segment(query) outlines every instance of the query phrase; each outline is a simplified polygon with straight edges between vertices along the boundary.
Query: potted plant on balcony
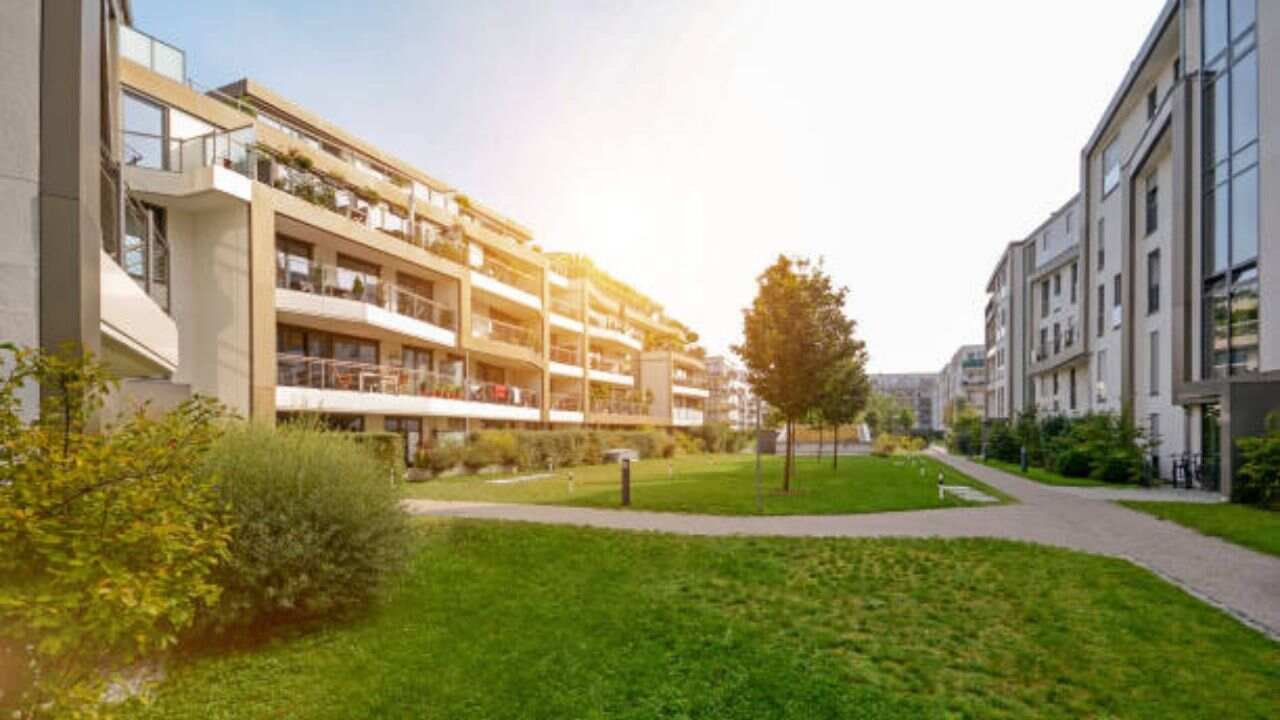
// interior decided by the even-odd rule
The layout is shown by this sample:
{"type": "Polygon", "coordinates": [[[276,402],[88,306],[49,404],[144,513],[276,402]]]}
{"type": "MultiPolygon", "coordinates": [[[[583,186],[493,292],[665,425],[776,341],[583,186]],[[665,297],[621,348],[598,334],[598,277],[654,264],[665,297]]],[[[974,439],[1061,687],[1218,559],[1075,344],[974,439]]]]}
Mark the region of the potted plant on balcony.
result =
{"type": "Polygon", "coordinates": [[[377,205],[382,201],[381,195],[375,189],[368,187],[357,187],[352,190],[356,196],[372,206],[377,205]]]}

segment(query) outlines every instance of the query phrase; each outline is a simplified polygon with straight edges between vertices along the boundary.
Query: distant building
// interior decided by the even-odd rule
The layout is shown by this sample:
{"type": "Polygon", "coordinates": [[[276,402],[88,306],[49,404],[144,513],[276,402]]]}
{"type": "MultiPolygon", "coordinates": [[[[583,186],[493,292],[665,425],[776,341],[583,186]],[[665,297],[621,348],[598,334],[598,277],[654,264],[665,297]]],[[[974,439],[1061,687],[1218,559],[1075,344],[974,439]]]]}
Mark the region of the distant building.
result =
{"type": "Polygon", "coordinates": [[[930,373],[901,373],[897,374],[868,374],[873,391],[894,397],[901,403],[912,410],[915,416],[915,430],[931,431],[940,429],[939,418],[934,412],[938,387],[938,375],[930,373]]]}
{"type": "Polygon", "coordinates": [[[737,430],[752,429],[757,423],[756,415],[763,403],[758,404],[752,388],[747,381],[746,371],[735,360],[723,355],[706,358],[706,370],[710,395],[707,402],[707,422],[725,423],[737,430]]]}
{"type": "Polygon", "coordinates": [[[985,346],[981,344],[962,345],[939,373],[933,412],[937,429],[946,429],[952,413],[962,407],[976,409],[980,415],[984,413],[987,381],[985,355],[985,346]]]}

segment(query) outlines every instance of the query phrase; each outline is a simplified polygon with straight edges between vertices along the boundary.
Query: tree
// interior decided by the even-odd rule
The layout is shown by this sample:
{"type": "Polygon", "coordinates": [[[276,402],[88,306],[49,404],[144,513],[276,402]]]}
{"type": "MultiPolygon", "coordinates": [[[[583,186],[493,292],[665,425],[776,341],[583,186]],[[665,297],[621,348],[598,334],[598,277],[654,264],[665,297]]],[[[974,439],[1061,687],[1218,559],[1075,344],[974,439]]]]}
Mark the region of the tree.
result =
{"type": "Polygon", "coordinates": [[[873,435],[877,435],[882,432],[893,433],[903,408],[897,398],[886,393],[872,392],[867,400],[864,420],[873,435]]]}
{"type": "Polygon", "coordinates": [[[867,404],[870,391],[870,385],[865,373],[866,355],[865,351],[861,349],[850,357],[841,361],[832,368],[828,376],[823,394],[819,401],[818,414],[824,422],[830,424],[833,429],[833,469],[838,467],[838,433],[841,425],[853,422],[863,411],[867,404]]]}
{"type": "Polygon", "coordinates": [[[786,460],[784,466],[783,490],[789,493],[794,461],[795,425],[817,404],[825,389],[825,379],[832,368],[841,360],[862,351],[864,345],[853,337],[854,323],[843,314],[848,288],[836,288],[820,264],[814,265],[805,259],[780,257],[757,278],[758,291],[751,307],[744,310],[744,342],[733,347],[746,366],[749,381],[759,395],[782,416],[787,430],[786,460]]]}

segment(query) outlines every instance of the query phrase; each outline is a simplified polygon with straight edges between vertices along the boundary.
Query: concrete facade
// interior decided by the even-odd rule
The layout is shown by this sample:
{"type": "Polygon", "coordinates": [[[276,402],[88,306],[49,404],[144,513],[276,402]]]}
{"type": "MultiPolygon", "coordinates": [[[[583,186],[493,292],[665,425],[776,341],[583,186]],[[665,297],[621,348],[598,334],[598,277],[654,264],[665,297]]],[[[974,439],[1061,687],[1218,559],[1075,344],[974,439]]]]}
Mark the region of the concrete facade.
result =
{"type": "Polygon", "coordinates": [[[915,431],[935,431],[940,429],[941,418],[934,414],[938,389],[938,376],[930,373],[880,373],[867,376],[873,392],[894,397],[899,403],[908,408],[915,414],[915,431]]]}
{"type": "Polygon", "coordinates": [[[985,410],[987,381],[986,372],[986,346],[979,344],[960,346],[938,375],[933,412],[937,429],[944,430],[949,427],[951,418],[962,409],[973,409],[982,414],[985,410]]]}

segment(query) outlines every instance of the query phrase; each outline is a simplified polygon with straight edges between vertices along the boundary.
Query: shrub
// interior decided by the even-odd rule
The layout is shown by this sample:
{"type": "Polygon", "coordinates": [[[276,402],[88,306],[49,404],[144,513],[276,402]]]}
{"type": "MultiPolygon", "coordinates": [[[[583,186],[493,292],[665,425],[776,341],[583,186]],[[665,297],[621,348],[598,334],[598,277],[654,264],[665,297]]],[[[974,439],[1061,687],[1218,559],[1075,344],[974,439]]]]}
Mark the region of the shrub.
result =
{"type": "Polygon", "coordinates": [[[17,704],[19,718],[92,716],[103,688],[103,671],[127,666],[142,656],[172,646],[200,609],[217,601],[220,591],[211,574],[226,557],[230,533],[210,480],[191,471],[220,431],[221,408],[208,399],[196,398],[155,420],[140,411],[97,433],[86,429],[111,385],[104,368],[90,357],[66,350],[55,355],[3,345],[13,355],[8,373],[0,377],[0,582],[0,630],[15,648],[30,648],[25,659],[31,676],[17,704]],[[18,416],[17,389],[28,381],[38,383],[44,394],[37,423],[28,426],[18,416]]]}
{"type": "Polygon", "coordinates": [[[1021,446],[1017,436],[1006,421],[992,421],[989,426],[987,445],[987,456],[1001,461],[1015,463],[1021,461],[1021,446]]]}
{"type": "Polygon", "coordinates": [[[1274,509],[1280,508],[1280,425],[1280,415],[1273,414],[1267,418],[1267,431],[1263,436],[1240,438],[1237,442],[1241,456],[1241,464],[1238,469],[1233,487],[1233,501],[1251,503],[1274,509]]]}
{"type": "Polygon", "coordinates": [[[1069,448],[1056,454],[1054,467],[1057,473],[1067,478],[1083,478],[1089,476],[1091,468],[1091,458],[1086,452],[1078,448],[1069,448]]]}
{"type": "Polygon", "coordinates": [[[369,599],[386,581],[406,555],[410,534],[407,515],[400,509],[397,490],[386,480],[385,467],[360,447],[352,435],[300,427],[247,425],[231,430],[213,446],[198,469],[201,475],[215,480],[220,497],[234,516],[230,561],[219,568],[215,578],[223,589],[222,601],[203,618],[206,628],[222,631],[241,630],[270,623],[305,620],[355,608],[369,599]]]}
{"type": "Polygon", "coordinates": [[[462,465],[466,454],[466,446],[456,443],[447,443],[437,445],[426,451],[426,465],[433,473],[438,474],[454,469],[462,465]]]}
{"type": "Polygon", "coordinates": [[[484,430],[473,434],[464,458],[464,462],[468,468],[474,471],[493,465],[516,465],[520,459],[520,453],[515,434],[500,430],[484,430]]]}
{"type": "Polygon", "coordinates": [[[384,472],[391,482],[398,482],[405,477],[404,447],[404,439],[400,434],[391,432],[364,432],[354,433],[350,436],[356,443],[366,449],[383,468],[384,472]]]}
{"type": "Polygon", "coordinates": [[[1141,458],[1133,453],[1120,449],[1116,449],[1108,452],[1100,458],[1095,458],[1091,473],[1091,476],[1095,479],[1110,483],[1124,483],[1133,481],[1142,471],[1141,458]]]}
{"type": "Polygon", "coordinates": [[[923,451],[926,442],[921,438],[915,438],[904,435],[897,435],[889,433],[880,433],[874,438],[871,451],[873,455],[885,457],[901,453],[916,452],[923,451]]]}

